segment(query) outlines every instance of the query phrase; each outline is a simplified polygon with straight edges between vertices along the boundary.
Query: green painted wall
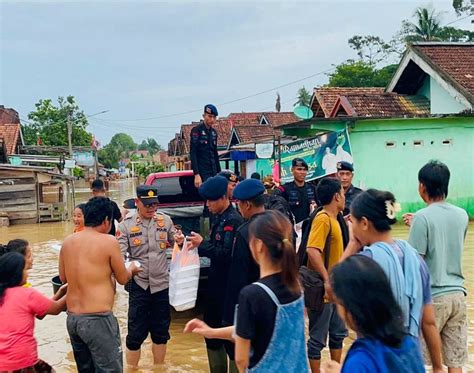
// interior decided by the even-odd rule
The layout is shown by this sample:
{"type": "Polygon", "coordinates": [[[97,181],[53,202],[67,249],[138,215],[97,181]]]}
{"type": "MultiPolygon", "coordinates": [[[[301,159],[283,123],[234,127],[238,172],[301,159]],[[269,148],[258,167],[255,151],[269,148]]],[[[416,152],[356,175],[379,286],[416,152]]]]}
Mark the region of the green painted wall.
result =
{"type": "Polygon", "coordinates": [[[418,187],[417,174],[419,169],[431,159],[437,159],[445,163],[450,168],[451,174],[449,193],[449,201],[467,210],[470,216],[474,218],[474,117],[468,118],[450,118],[360,121],[355,124],[355,128],[351,132],[351,142],[356,172],[354,179],[354,184],[367,188],[373,187],[379,189],[392,191],[401,204],[403,212],[414,211],[424,206],[418,194],[418,187]]]}
{"type": "Polygon", "coordinates": [[[432,78],[430,78],[430,104],[431,114],[447,114],[458,113],[463,111],[467,108],[457,101],[444,89],[432,78]]]}
{"type": "MultiPolygon", "coordinates": [[[[449,201],[467,210],[472,219],[474,215],[474,116],[469,117],[401,119],[360,120],[346,123],[350,130],[350,138],[355,167],[354,184],[365,188],[374,188],[392,191],[402,206],[402,213],[421,209],[425,205],[418,194],[418,170],[431,159],[437,159],[447,164],[451,172],[449,201]]],[[[337,130],[344,127],[344,122],[315,120],[307,124],[309,128],[304,131],[300,129],[284,129],[284,135],[303,135],[307,137],[313,136],[322,130],[337,130]]]]}

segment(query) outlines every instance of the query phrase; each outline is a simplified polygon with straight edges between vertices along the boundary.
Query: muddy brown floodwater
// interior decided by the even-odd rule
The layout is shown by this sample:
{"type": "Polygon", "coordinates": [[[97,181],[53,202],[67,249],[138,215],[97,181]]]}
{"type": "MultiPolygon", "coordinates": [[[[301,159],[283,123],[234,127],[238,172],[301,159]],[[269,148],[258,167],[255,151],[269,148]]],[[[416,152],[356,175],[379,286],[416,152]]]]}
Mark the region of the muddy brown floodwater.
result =
{"type": "MultiPolygon", "coordinates": [[[[0,242],[4,243],[11,239],[18,238],[27,239],[33,247],[34,265],[29,278],[34,288],[47,295],[52,295],[51,277],[57,275],[58,255],[62,240],[74,230],[71,222],[58,222],[27,225],[22,225],[0,228],[0,242]]],[[[195,335],[182,333],[185,324],[190,318],[200,316],[195,312],[189,311],[182,314],[174,312],[170,331],[171,335],[165,365],[160,367],[153,367],[150,340],[148,339],[142,349],[142,355],[139,372],[208,372],[207,358],[205,346],[203,339],[195,335]]],[[[39,350],[39,356],[54,366],[58,372],[76,372],[75,362],[66,328],[66,315],[64,313],[58,316],[48,316],[44,320],[36,322],[35,334],[38,342],[39,350]]],[[[463,260],[463,267],[468,293],[468,324],[469,364],[464,369],[468,372],[474,372],[474,223],[470,223],[463,260]]],[[[114,311],[119,321],[123,345],[127,330],[127,319],[128,297],[122,287],[118,287],[114,311]]],[[[119,203],[125,199],[133,196],[133,184],[126,181],[111,183],[110,197],[119,203]]],[[[83,202],[89,198],[88,188],[79,186],[76,191],[76,203],[83,202]]],[[[408,230],[401,225],[394,228],[394,236],[401,238],[407,238],[408,230]]],[[[353,339],[352,333],[344,345],[346,351],[353,339]]]]}

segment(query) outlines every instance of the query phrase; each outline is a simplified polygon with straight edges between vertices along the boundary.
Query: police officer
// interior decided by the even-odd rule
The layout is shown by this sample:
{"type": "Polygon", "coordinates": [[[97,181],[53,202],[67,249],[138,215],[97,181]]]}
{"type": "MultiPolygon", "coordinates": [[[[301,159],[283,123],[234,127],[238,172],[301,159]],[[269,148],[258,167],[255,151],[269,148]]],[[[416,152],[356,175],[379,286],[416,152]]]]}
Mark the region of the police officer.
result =
{"type": "MultiPolygon", "coordinates": [[[[251,221],[259,214],[265,212],[265,188],[262,182],[256,179],[246,179],[237,185],[234,191],[234,197],[237,201],[238,207],[245,221],[237,230],[234,245],[232,252],[232,259],[230,267],[226,293],[226,299],[224,308],[223,323],[226,326],[233,325],[234,321],[234,313],[235,307],[238,302],[238,297],[242,288],[258,280],[259,276],[259,268],[252,256],[249,244],[249,235],[248,228],[251,221]]],[[[233,360],[233,348],[228,353],[233,360]]]]}
{"type": "Polygon", "coordinates": [[[190,150],[191,166],[194,173],[194,181],[196,188],[199,188],[202,183],[212,176],[214,176],[221,171],[218,155],[217,146],[217,133],[213,126],[216,122],[216,118],[218,114],[217,108],[213,105],[209,104],[204,107],[203,120],[196,126],[192,128],[190,137],[190,150]]]}
{"type": "Polygon", "coordinates": [[[218,175],[218,176],[222,176],[226,178],[228,180],[228,184],[227,193],[229,199],[232,200],[233,196],[233,192],[236,186],[239,181],[237,176],[233,171],[229,170],[222,170],[218,175]]]}
{"type": "Polygon", "coordinates": [[[295,223],[298,223],[309,217],[316,204],[316,193],[315,186],[305,181],[308,170],[308,166],[304,159],[298,158],[292,159],[292,166],[291,171],[295,180],[279,187],[279,194],[288,201],[291,210],[295,219],[295,223]]]}
{"type": "MultiPolygon", "coordinates": [[[[227,189],[228,183],[227,179],[221,176],[216,176],[210,178],[201,185],[198,191],[207,202],[210,211],[215,217],[210,234],[210,239],[205,241],[199,234],[192,232],[188,238],[191,247],[198,247],[199,255],[211,258],[208,281],[208,297],[204,314],[204,320],[210,327],[222,327],[223,308],[225,299],[225,294],[231,259],[231,254],[236,230],[242,224],[243,219],[235,210],[227,196],[227,189]]],[[[209,363],[211,373],[227,373],[227,356],[224,346],[226,342],[218,339],[206,339],[206,343],[209,363]]],[[[231,372],[237,372],[235,364],[232,360],[229,365],[231,372]]]]}
{"type": "Polygon", "coordinates": [[[347,216],[350,212],[350,204],[358,194],[362,192],[362,190],[352,185],[352,181],[354,172],[353,164],[346,161],[342,161],[337,163],[337,176],[341,183],[344,190],[346,199],[345,204],[345,208],[342,215],[347,216]]]}
{"type": "Polygon", "coordinates": [[[166,249],[175,242],[182,245],[184,238],[181,232],[176,230],[170,217],[158,211],[158,190],[152,186],[141,185],[136,188],[137,196],[135,203],[138,211],[134,214],[127,216],[119,226],[116,235],[123,255],[140,263],[142,271],[125,286],[129,293],[128,332],[126,339],[126,358],[128,366],[137,367],[140,357],[140,348],[150,332],[152,343],[152,350],[155,364],[163,363],[166,352],[166,344],[169,339],[170,312],[168,288],[168,266],[166,249]]]}

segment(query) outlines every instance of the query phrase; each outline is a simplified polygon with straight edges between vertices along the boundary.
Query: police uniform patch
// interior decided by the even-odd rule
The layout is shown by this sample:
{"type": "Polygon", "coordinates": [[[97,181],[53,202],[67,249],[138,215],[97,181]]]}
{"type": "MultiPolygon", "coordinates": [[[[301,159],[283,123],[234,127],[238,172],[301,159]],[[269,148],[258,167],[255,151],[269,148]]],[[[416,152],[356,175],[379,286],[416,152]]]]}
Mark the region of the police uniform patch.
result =
{"type": "Polygon", "coordinates": [[[167,246],[165,242],[161,242],[160,245],[160,249],[166,249],[166,245],[167,246]]]}
{"type": "Polygon", "coordinates": [[[140,232],[140,228],[137,226],[132,227],[130,230],[132,233],[140,232]]]}
{"type": "Polygon", "coordinates": [[[118,238],[122,235],[121,234],[120,230],[117,230],[115,235],[117,239],[118,238]]]}
{"type": "Polygon", "coordinates": [[[164,240],[162,239],[166,239],[166,233],[162,232],[160,232],[159,237],[159,239],[164,240]]]}
{"type": "Polygon", "coordinates": [[[215,236],[215,240],[218,241],[222,240],[221,239],[221,237],[219,233],[218,232],[215,236]]]}
{"type": "Polygon", "coordinates": [[[133,243],[136,247],[137,246],[141,244],[141,240],[139,238],[135,238],[133,239],[133,243]]]}

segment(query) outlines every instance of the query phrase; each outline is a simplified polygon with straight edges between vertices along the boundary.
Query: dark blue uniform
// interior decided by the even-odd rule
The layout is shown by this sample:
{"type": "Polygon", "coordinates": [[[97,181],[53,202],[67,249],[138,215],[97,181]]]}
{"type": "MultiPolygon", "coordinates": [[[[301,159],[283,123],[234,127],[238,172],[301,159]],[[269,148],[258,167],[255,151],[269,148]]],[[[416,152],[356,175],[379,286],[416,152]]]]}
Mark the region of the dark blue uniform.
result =
{"type": "Polygon", "coordinates": [[[313,202],[316,202],[316,191],[315,186],[311,184],[306,182],[301,188],[297,186],[294,181],[293,181],[280,186],[277,192],[280,195],[289,203],[290,209],[293,214],[295,218],[295,222],[298,223],[305,219],[309,217],[310,213],[310,207],[313,202]]]}
{"type": "Polygon", "coordinates": [[[362,192],[362,190],[361,189],[356,187],[351,184],[347,191],[345,193],[345,206],[343,214],[345,216],[349,214],[350,214],[350,206],[352,202],[358,194],[362,192]]]}
{"type": "Polygon", "coordinates": [[[211,127],[209,129],[201,120],[200,124],[192,128],[191,132],[190,147],[190,152],[191,164],[194,174],[199,174],[203,182],[207,180],[208,178],[217,175],[221,170],[218,156],[217,145],[217,133],[215,129],[211,127]]]}
{"type": "MultiPolygon", "coordinates": [[[[198,249],[200,256],[204,256],[211,259],[208,282],[208,298],[204,315],[204,320],[210,327],[221,327],[222,323],[224,302],[226,297],[226,287],[228,279],[235,234],[239,226],[243,223],[243,219],[233,206],[231,205],[220,215],[215,215],[215,220],[210,233],[210,239],[202,242],[198,249]]],[[[209,349],[218,349],[224,345],[224,341],[217,339],[206,339],[206,344],[209,349]]]]}

